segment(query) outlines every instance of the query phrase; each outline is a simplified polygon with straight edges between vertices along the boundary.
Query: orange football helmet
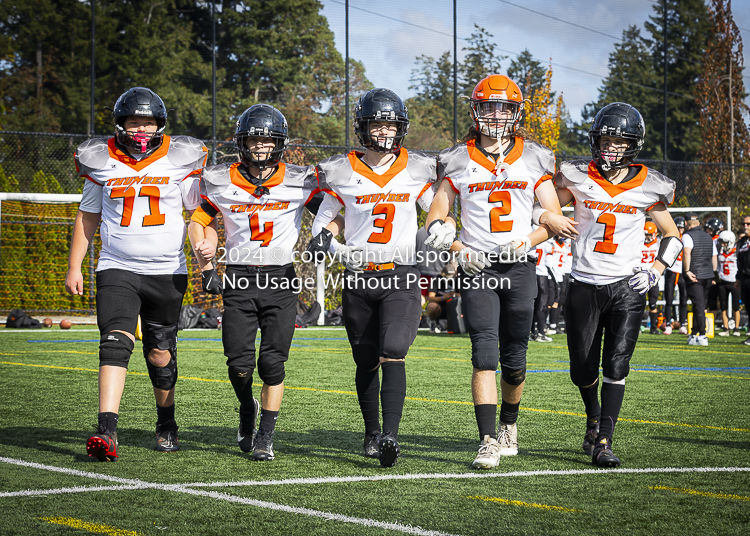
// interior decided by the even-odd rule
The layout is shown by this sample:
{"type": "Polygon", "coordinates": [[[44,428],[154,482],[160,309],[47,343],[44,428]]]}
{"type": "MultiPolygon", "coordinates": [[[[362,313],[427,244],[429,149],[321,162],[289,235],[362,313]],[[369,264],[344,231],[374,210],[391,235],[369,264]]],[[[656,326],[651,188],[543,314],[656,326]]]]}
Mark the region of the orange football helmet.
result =
{"type": "Polygon", "coordinates": [[[474,122],[474,128],[486,136],[497,138],[513,135],[518,128],[524,108],[523,94],[517,84],[505,75],[492,74],[481,80],[475,87],[470,100],[470,114],[474,122]]]}
{"type": "Polygon", "coordinates": [[[652,241],[658,232],[658,229],[655,223],[651,221],[647,221],[644,226],[645,242],[649,242],[652,241]]]}

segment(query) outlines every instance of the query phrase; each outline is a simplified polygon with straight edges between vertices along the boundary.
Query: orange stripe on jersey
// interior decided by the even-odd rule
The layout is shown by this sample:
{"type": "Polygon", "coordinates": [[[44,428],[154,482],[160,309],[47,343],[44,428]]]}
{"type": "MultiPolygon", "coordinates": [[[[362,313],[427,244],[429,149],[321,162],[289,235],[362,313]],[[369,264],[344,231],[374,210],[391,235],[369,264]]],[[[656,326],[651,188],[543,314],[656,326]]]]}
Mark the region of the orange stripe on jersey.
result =
{"type": "Polygon", "coordinates": [[[624,183],[614,185],[602,177],[597,168],[595,163],[591,161],[588,168],[588,176],[598,184],[612,197],[614,197],[624,192],[642,185],[647,175],[647,168],[640,165],[641,169],[636,177],[624,183]]]}
{"type": "Polygon", "coordinates": [[[657,241],[656,237],[654,240],[648,243],[644,244],[646,247],[650,247],[654,245],[657,241]]]}
{"type": "Polygon", "coordinates": [[[345,206],[344,200],[333,191],[332,190],[324,189],[319,190],[322,191],[333,196],[342,206],[345,206]]]}
{"type": "Polygon", "coordinates": [[[382,188],[385,187],[390,180],[406,168],[408,160],[408,154],[407,150],[402,148],[399,152],[396,159],[389,169],[382,175],[376,174],[370,167],[360,160],[359,156],[363,154],[355,151],[350,152],[347,156],[355,172],[367,178],[382,188]]]}
{"type": "Polygon", "coordinates": [[[180,182],[184,181],[184,180],[193,175],[201,173],[202,169],[198,169],[193,171],[192,171],[180,180],[180,182]]]}
{"type": "Polygon", "coordinates": [[[195,222],[204,227],[208,226],[214,218],[208,214],[199,206],[193,213],[191,217],[191,221],[195,222]]]}
{"type": "Polygon", "coordinates": [[[417,199],[421,198],[421,197],[432,185],[431,183],[427,183],[423,188],[417,197],[417,199]]]}
{"type": "MultiPolygon", "coordinates": [[[[652,209],[657,205],[661,203],[662,204],[664,204],[663,201],[657,201],[645,209],[647,211],[651,210],[652,209]]],[[[671,206],[671,203],[670,204],[671,206]]]]}
{"type": "MultiPolygon", "coordinates": [[[[488,170],[494,173],[496,168],[496,162],[484,154],[481,150],[477,148],[475,140],[470,140],[466,143],[470,159],[481,165],[488,170]]],[[[523,151],[524,143],[523,138],[515,137],[515,143],[509,154],[504,158],[504,162],[509,165],[511,165],[521,157],[523,151]]]]}
{"type": "Polygon", "coordinates": [[[119,149],[115,144],[115,138],[110,138],[107,143],[110,157],[121,162],[138,171],[141,170],[167,154],[171,139],[170,136],[164,135],[163,137],[163,141],[160,147],[150,155],[140,161],[133,158],[119,149]]]}
{"type": "Polygon", "coordinates": [[[210,204],[217,212],[221,212],[221,211],[207,196],[201,195],[201,198],[210,204]]]}
{"type": "Polygon", "coordinates": [[[81,177],[83,177],[90,181],[99,186],[104,186],[104,184],[102,183],[100,183],[95,180],[88,175],[84,175],[81,177]]]}
{"type": "Polygon", "coordinates": [[[321,189],[317,188],[318,189],[314,189],[306,200],[305,199],[304,205],[307,205],[313,198],[316,194],[322,191],[321,189]]]}
{"type": "Polygon", "coordinates": [[[460,194],[459,190],[456,188],[452,181],[449,177],[446,176],[442,179],[448,181],[449,184],[456,194],[460,194]]]}
{"type": "Polygon", "coordinates": [[[545,175],[538,180],[534,187],[534,191],[544,182],[552,179],[552,176],[548,174],[546,175],[545,175]]]}
{"type": "MultiPolygon", "coordinates": [[[[239,187],[253,195],[257,187],[251,183],[239,172],[238,168],[241,162],[236,162],[230,168],[230,176],[232,184],[239,187]]],[[[269,189],[282,183],[285,175],[286,168],[285,164],[280,162],[276,171],[260,185],[270,188],[269,189]]]]}

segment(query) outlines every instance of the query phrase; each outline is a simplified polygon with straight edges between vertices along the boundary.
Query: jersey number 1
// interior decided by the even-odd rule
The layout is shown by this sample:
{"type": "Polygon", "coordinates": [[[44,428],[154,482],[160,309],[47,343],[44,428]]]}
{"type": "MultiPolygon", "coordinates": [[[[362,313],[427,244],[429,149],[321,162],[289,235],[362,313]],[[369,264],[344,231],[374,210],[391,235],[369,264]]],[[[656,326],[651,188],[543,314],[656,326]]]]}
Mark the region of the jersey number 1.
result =
{"type": "Polygon", "coordinates": [[[593,251],[608,254],[615,254],[618,245],[613,242],[614,233],[615,233],[616,218],[614,214],[608,213],[602,213],[596,221],[605,226],[603,241],[597,241],[593,251]]]}
{"type": "MultiPolygon", "coordinates": [[[[150,214],[143,217],[142,227],[163,225],[165,222],[165,215],[161,213],[159,208],[160,194],[159,188],[155,186],[142,186],[137,197],[149,197],[149,204],[150,214]]],[[[128,227],[131,222],[134,203],[136,195],[135,188],[133,186],[112,188],[110,192],[110,199],[124,198],[123,211],[120,226],[124,227],[128,227]]]]}

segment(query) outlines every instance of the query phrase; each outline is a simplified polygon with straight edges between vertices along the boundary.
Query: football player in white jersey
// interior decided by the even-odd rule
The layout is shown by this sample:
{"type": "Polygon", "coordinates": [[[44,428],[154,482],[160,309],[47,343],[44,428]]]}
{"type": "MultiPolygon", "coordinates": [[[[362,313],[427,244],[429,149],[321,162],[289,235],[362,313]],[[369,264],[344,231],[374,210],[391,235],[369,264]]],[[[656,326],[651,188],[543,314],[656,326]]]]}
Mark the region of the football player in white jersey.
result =
{"type": "Polygon", "coordinates": [[[548,261],[548,257],[552,250],[552,240],[548,240],[535,246],[535,250],[537,258],[535,269],[537,288],[537,296],[534,302],[534,317],[532,323],[532,331],[529,339],[538,342],[552,342],[552,338],[546,335],[547,316],[549,309],[549,305],[554,302],[555,292],[554,280],[551,279],[548,261]]]}
{"type": "MultiPolygon", "coordinates": [[[[687,296],[685,279],[682,275],[682,254],[681,252],[676,261],[671,267],[667,267],[664,273],[664,298],[666,303],[664,313],[666,327],[663,333],[666,335],[672,335],[672,314],[675,286],[677,286],[679,293],[679,301],[677,313],[677,318],[680,324],[679,333],[687,336],[687,296]]],[[[681,238],[685,228],[685,218],[681,216],[676,216],[674,221],[681,238]]]]}
{"type": "MultiPolygon", "coordinates": [[[[415,242],[418,228],[416,204],[428,211],[434,193],[431,187],[435,177],[436,162],[434,157],[404,149],[402,145],[408,129],[408,114],[402,100],[391,90],[376,88],[362,96],[355,107],[355,131],[365,153],[355,151],[326,159],[318,164],[319,187],[327,193],[313,225],[313,239],[308,250],[318,252],[332,250],[341,258],[347,268],[342,297],[344,320],[356,367],[355,382],[365,427],[364,449],[367,456],[379,458],[382,467],[394,466],[400,454],[398,433],[406,391],[405,355],[416,336],[421,314],[421,302],[418,271],[415,267],[415,242]],[[344,245],[334,240],[340,229],[332,219],[345,206],[344,245]],[[382,433],[378,414],[382,405],[382,433]],[[382,387],[378,370],[382,369],[382,387]]],[[[455,224],[452,235],[444,241],[451,243],[455,233],[455,224]]]]}
{"type": "Polygon", "coordinates": [[[740,322],[740,291],[737,276],[738,271],[736,250],[735,246],[736,240],[735,234],[731,231],[720,231],[717,239],[719,252],[717,257],[719,282],[717,286],[723,324],[723,329],[718,336],[729,336],[730,332],[728,312],[729,297],[731,294],[733,317],[734,315],[734,330],[732,335],[740,336],[739,326],[740,322]]]}
{"type": "Polygon", "coordinates": [[[548,260],[555,277],[556,284],[556,298],[550,309],[550,318],[548,334],[554,334],[563,332],[559,324],[561,314],[567,293],[567,289],[572,265],[572,252],[570,240],[562,236],[556,236],[552,243],[552,251],[548,260]]]}
{"type": "Polygon", "coordinates": [[[87,440],[87,454],[104,461],[117,459],[117,422],[129,359],[133,350],[138,316],[142,319],[143,351],[157,404],[156,451],[178,451],[177,426],[175,420],[174,389],[177,378],[176,348],[178,318],[187,283],[187,268],[183,249],[186,233],[182,207],[191,212],[200,204],[196,178],[205,164],[207,150],[201,141],[190,137],[164,135],[167,111],[161,99],[148,88],[136,87],[121,94],[113,109],[115,136],[109,139],[93,139],[80,144],[75,155],[77,172],[86,180],[74,227],[65,286],[69,294],[84,295],[81,263],[100,223],[102,246],[96,270],[97,323],[101,333],[99,352],[99,408],[97,433],[87,440]]]}
{"type": "MultiPolygon", "coordinates": [[[[621,460],[612,453],[612,436],[624,396],[626,376],[639,333],[648,290],[656,286],[665,267],[673,264],[682,249],[678,231],[667,209],[674,199],[675,183],[656,171],[632,163],[644,143],[645,125],[640,113],[631,105],[617,102],[603,107],[594,118],[589,134],[592,159],[562,163],[555,179],[561,206],[575,200],[575,220],[579,222],[580,235],[573,241],[573,265],[565,308],[571,379],[579,388],[587,414],[587,426],[582,449],[600,467],[620,466],[621,460]],[[649,267],[641,266],[645,219],[649,215],[663,236],[655,261],[649,267]],[[600,404],[598,390],[600,361],[603,373],[600,404]]],[[[546,212],[539,219],[555,232],[557,217],[546,212]]]]}
{"type": "Polygon", "coordinates": [[[268,104],[256,104],[247,109],[238,119],[234,138],[241,161],[208,167],[204,170],[201,182],[202,203],[192,216],[189,233],[202,273],[204,290],[214,294],[223,293],[224,311],[222,322],[222,338],[229,378],[240,404],[240,421],[237,436],[240,449],[259,461],[274,460],[273,436],[284,392],[285,367],[295,329],[296,306],[300,287],[292,262],[295,245],[299,235],[303,210],[307,206],[315,210],[314,196],[318,189],[314,167],[288,164],[281,161],[288,142],[288,125],[282,113],[268,104]],[[226,234],[226,244],[219,258],[215,258],[216,242],[206,238],[205,230],[220,212],[222,216],[226,234]],[[263,383],[260,403],[253,397],[252,382],[255,368],[263,383]],[[227,263],[223,283],[217,275],[215,263],[227,263]],[[257,360],[255,342],[258,327],[262,336],[257,360]]]}
{"type": "MultiPolygon", "coordinates": [[[[650,268],[653,264],[659,251],[659,240],[657,235],[658,230],[655,224],[651,221],[647,221],[644,226],[644,239],[642,247],[641,266],[645,269],[650,268]]],[[[662,332],[658,329],[658,314],[657,303],[660,291],[657,285],[647,291],[647,299],[649,312],[650,328],[650,334],[659,336],[662,332]]]]}
{"type": "MultiPolygon", "coordinates": [[[[466,325],[472,341],[472,392],[481,445],[472,467],[486,469],[497,467],[501,456],[518,454],[517,417],[526,374],[526,356],[537,291],[533,246],[551,237],[543,227],[532,232],[532,207],[536,196],[544,207],[558,215],[562,214],[552,181],[555,170],[555,158],[551,150],[522,136],[517,132],[523,111],[523,97],[517,84],[504,75],[493,74],[479,81],[469,102],[473,124],[463,142],[440,153],[438,160],[438,178],[440,183],[427,219],[428,228],[441,227],[456,197],[460,196],[462,228],[459,239],[450,248],[457,253],[460,266],[457,289],[461,293],[466,325]],[[499,423],[497,419],[497,370],[500,363],[502,400],[499,423]]],[[[569,219],[568,230],[560,231],[568,237],[576,232],[569,219]]]]}

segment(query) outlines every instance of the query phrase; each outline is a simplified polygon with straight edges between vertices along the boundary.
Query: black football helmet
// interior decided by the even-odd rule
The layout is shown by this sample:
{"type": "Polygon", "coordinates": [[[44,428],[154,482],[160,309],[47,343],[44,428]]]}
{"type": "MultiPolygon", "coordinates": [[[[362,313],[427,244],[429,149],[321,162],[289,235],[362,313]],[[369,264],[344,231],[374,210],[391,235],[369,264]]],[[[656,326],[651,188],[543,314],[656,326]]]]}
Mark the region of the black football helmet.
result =
{"type": "Polygon", "coordinates": [[[592,157],[595,163],[605,170],[625,168],[634,160],[643,146],[645,135],[645,123],[641,115],[636,108],[626,103],[616,102],[605,106],[597,113],[592,123],[589,133],[590,146],[592,157]],[[602,135],[625,138],[629,143],[628,147],[617,155],[616,159],[603,158],[600,148],[600,139],[602,135]]]}
{"type": "Polygon", "coordinates": [[[115,103],[112,115],[115,128],[116,141],[121,145],[138,153],[148,153],[161,146],[167,119],[167,111],[162,99],[155,93],[146,87],[134,87],[122,94],[115,103]],[[157,124],[157,131],[153,133],[137,132],[127,132],[123,126],[127,116],[153,117],[157,124]]]}
{"type": "Polygon", "coordinates": [[[704,229],[709,232],[713,237],[719,233],[724,230],[724,224],[720,219],[716,218],[710,218],[705,222],[704,229]]]}
{"type": "Polygon", "coordinates": [[[685,218],[681,216],[678,216],[674,218],[674,222],[677,228],[680,229],[684,229],[685,227],[686,222],[685,218]]]}
{"type": "Polygon", "coordinates": [[[407,109],[400,97],[388,89],[378,88],[369,91],[360,97],[355,107],[355,117],[354,122],[355,132],[361,145],[366,148],[381,153],[393,153],[400,150],[404,139],[408,131],[409,122],[407,109]],[[391,122],[396,124],[397,128],[396,135],[392,137],[388,136],[370,136],[370,122],[391,122]]]}
{"type": "Polygon", "coordinates": [[[261,170],[277,165],[281,159],[288,144],[288,124],[283,114],[271,105],[265,104],[256,104],[244,111],[237,121],[234,140],[243,163],[261,170]],[[265,159],[259,159],[258,154],[251,151],[247,148],[246,143],[249,138],[272,138],[275,143],[273,150],[269,152],[265,159]]]}

